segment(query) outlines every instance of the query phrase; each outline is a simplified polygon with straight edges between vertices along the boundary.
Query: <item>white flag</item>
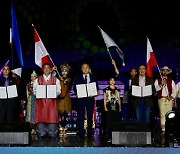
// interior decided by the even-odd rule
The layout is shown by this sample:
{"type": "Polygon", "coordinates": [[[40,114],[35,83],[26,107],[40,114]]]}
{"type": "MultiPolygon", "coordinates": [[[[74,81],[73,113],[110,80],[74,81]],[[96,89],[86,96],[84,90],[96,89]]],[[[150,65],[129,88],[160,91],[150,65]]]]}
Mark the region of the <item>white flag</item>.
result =
{"type": "Polygon", "coordinates": [[[22,72],[22,68],[17,68],[10,71],[16,74],[20,77],[21,77],[22,72]]]}
{"type": "Polygon", "coordinates": [[[101,26],[98,26],[100,30],[105,43],[108,51],[110,47],[115,46],[116,48],[116,50],[118,54],[122,60],[123,64],[123,66],[125,66],[124,59],[124,54],[114,41],[114,40],[109,37],[100,27],[101,26]]]}

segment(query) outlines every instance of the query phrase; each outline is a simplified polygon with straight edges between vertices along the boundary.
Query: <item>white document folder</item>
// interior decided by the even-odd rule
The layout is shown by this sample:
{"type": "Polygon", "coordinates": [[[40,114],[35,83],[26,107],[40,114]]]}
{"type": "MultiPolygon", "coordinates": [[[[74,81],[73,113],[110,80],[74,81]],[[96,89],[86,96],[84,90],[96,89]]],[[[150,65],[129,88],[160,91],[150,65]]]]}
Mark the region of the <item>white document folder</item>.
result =
{"type": "Polygon", "coordinates": [[[7,99],[7,94],[6,87],[0,87],[0,99],[7,99]]]}
{"type": "Polygon", "coordinates": [[[97,91],[96,82],[91,82],[93,83],[83,84],[76,85],[77,93],[77,97],[80,98],[86,97],[95,96],[97,95],[97,91]]]}
{"type": "Polygon", "coordinates": [[[152,87],[153,86],[149,85],[143,87],[132,85],[132,95],[138,97],[142,97],[151,96],[152,94],[152,87]]]}
{"type": "Polygon", "coordinates": [[[8,98],[13,98],[18,96],[17,91],[17,86],[15,85],[10,85],[12,86],[8,86],[7,89],[8,98]]]}
{"type": "Polygon", "coordinates": [[[96,96],[97,95],[97,91],[96,82],[92,82],[92,83],[87,84],[87,88],[88,96],[96,96]]]}
{"type": "Polygon", "coordinates": [[[17,91],[17,86],[16,85],[13,85],[5,87],[0,87],[0,99],[4,99],[17,97],[18,96],[17,91]]]}
{"type": "Polygon", "coordinates": [[[47,85],[47,98],[56,98],[56,85],[47,85]]]}
{"type": "Polygon", "coordinates": [[[36,98],[56,98],[56,85],[37,85],[36,92],[36,98]]]}

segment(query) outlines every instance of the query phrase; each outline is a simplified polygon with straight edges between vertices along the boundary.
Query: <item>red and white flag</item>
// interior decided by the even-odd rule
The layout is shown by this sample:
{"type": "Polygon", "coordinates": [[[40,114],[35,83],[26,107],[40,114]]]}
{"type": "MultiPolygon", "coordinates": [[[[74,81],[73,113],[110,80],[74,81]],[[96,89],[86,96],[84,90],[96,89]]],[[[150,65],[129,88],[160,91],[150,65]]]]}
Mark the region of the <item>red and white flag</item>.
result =
{"type": "Polygon", "coordinates": [[[152,77],[153,76],[152,67],[159,65],[157,63],[157,61],[154,54],[152,47],[148,38],[147,39],[147,65],[146,63],[147,70],[146,75],[150,77],[152,77]]]}
{"type": "Polygon", "coordinates": [[[52,68],[54,64],[53,63],[49,55],[49,54],[46,49],[38,33],[33,25],[32,25],[34,29],[35,45],[35,62],[38,66],[42,68],[43,64],[48,63],[52,68]]]}

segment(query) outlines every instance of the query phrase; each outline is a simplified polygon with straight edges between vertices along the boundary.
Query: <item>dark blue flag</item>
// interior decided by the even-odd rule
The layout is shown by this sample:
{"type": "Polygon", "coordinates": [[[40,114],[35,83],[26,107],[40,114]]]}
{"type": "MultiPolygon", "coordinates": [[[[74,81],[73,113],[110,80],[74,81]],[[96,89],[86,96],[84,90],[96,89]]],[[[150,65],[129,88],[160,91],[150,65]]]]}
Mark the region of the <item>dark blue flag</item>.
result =
{"type": "Polygon", "coordinates": [[[19,35],[17,21],[15,11],[14,5],[12,2],[11,9],[12,25],[12,42],[9,43],[13,43],[13,50],[15,50],[17,52],[18,58],[20,65],[20,67],[23,67],[24,65],[22,53],[22,51],[19,35]]]}

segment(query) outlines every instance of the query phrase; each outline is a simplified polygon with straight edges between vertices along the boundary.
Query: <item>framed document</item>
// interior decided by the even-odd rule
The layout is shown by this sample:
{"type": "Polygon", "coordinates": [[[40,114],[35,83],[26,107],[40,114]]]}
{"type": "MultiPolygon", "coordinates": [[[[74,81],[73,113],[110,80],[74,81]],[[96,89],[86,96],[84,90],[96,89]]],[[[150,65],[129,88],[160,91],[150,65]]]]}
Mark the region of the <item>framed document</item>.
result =
{"type": "Polygon", "coordinates": [[[47,85],[47,98],[56,98],[56,85],[47,85]]]}
{"type": "Polygon", "coordinates": [[[97,91],[96,82],[92,82],[92,83],[87,84],[87,90],[88,96],[96,96],[97,95],[97,91]]]}
{"type": "Polygon", "coordinates": [[[4,99],[17,97],[18,96],[17,91],[17,86],[16,85],[13,85],[5,87],[0,87],[0,99],[4,99]]]}
{"type": "Polygon", "coordinates": [[[0,87],[0,99],[7,99],[7,94],[6,87],[0,87]]]}
{"type": "Polygon", "coordinates": [[[76,85],[77,93],[77,97],[80,98],[88,97],[92,96],[96,96],[97,95],[97,91],[96,82],[91,82],[93,83],[83,84],[76,85]]]}
{"type": "Polygon", "coordinates": [[[143,87],[137,86],[132,85],[132,95],[138,97],[142,97],[151,96],[152,94],[152,85],[148,85],[143,87]]]}
{"type": "Polygon", "coordinates": [[[15,85],[10,85],[12,86],[8,86],[7,89],[8,98],[13,98],[18,96],[17,91],[17,86],[15,85]]]}
{"type": "Polygon", "coordinates": [[[132,95],[134,96],[141,97],[141,87],[140,86],[136,86],[132,85],[132,95]]]}
{"type": "Polygon", "coordinates": [[[37,85],[36,92],[36,98],[56,98],[56,85],[37,85]]]}
{"type": "Polygon", "coordinates": [[[77,93],[77,97],[80,98],[87,97],[87,95],[86,84],[78,84],[80,85],[76,85],[77,93]]]}
{"type": "Polygon", "coordinates": [[[37,85],[36,90],[36,98],[46,98],[46,85],[37,85]]]}

